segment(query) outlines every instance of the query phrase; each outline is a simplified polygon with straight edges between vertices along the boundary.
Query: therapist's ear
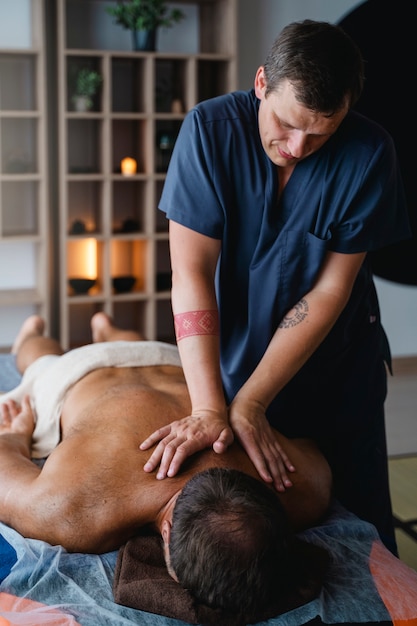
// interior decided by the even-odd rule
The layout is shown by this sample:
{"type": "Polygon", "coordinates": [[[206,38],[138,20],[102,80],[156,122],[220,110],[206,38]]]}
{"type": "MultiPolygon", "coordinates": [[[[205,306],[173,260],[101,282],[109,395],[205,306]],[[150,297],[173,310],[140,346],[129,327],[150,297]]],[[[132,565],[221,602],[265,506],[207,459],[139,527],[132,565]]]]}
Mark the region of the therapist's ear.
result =
{"type": "Polygon", "coordinates": [[[255,76],[254,85],[256,95],[259,99],[263,99],[265,95],[266,87],[266,80],[263,66],[260,66],[257,71],[255,76]]]}

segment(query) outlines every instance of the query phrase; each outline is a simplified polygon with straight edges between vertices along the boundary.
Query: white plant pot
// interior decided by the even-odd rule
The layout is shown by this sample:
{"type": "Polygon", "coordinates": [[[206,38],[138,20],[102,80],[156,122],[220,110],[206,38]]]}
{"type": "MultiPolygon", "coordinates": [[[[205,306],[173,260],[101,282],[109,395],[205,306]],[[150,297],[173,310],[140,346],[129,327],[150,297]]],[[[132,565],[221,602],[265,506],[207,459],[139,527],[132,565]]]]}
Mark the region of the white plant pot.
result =
{"type": "Polygon", "coordinates": [[[91,99],[87,96],[74,96],[73,99],[74,110],[78,112],[85,112],[91,109],[91,99]]]}

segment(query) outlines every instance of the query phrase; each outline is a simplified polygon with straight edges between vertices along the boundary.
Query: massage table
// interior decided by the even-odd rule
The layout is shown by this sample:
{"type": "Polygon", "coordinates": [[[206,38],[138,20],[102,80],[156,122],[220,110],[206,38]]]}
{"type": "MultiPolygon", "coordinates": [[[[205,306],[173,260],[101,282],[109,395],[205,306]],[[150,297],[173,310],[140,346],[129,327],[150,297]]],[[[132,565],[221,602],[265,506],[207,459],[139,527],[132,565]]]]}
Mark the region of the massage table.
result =
{"type": "MultiPolygon", "coordinates": [[[[190,623],[199,623],[198,616],[184,601],[183,591],[169,578],[161,560],[150,562],[140,547],[142,539],[132,540],[119,550],[99,555],[68,553],[60,546],[52,546],[42,541],[25,538],[5,524],[0,523],[0,625],[3,618],[13,625],[42,626],[120,626],[135,624],[146,626],[183,626],[190,623]],[[138,557],[139,568],[132,567],[132,559],[138,557]]],[[[391,554],[380,541],[374,527],[346,510],[335,500],[327,517],[322,523],[299,534],[303,540],[327,550],[330,560],[319,591],[314,597],[303,603],[301,599],[284,612],[258,624],[273,626],[300,626],[317,624],[344,625],[417,626],[417,573],[391,554]]],[[[17,385],[20,379],[14,368],[11,355],[0,355],[0,390],[7,391],[17,385]]],[[[212,626],[224,626],[219,621],[212,626]]]]}

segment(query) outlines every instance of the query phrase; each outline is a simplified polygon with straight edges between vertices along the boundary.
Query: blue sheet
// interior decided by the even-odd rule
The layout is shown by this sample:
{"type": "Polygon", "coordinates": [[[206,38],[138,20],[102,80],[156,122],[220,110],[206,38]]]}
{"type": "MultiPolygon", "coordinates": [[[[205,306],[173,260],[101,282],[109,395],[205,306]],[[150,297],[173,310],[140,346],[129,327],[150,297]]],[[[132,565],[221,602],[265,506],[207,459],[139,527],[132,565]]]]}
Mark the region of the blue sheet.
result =
{"type": "MultiPolygon", "coordinates": [[[[118,551],[97,555],[67,553],[61,546],[53,546],[41,541],[26,539],[6,525],[0,523],[0,614],[14,625],[37,626],[106,626],[121,626],[129,624],[148,626],[183,626],[184,622],[122,606],[114,602],[112,590],[118,551]]],[[[336,503],[324,523],[299,535],[304,539],[326,548],[331,556],[331,564],[320,596],[308,604],[263,623],[269,626],[303,626],[308,624],[351,625],[367,625],[392,626],[394,620],[407,620],[407,626],[417,626],[417,573],[391,555],[381,543],[374,527],[358,518],[336,503]]],[[[15,387],[21,381],[12,355],[0,355],[0,391],[6,391],[15,387]]]]}
{"type": "Polygon", "coordinates": [[[0,392],[5,392],[9,391],[14,388],[19,384],[21,380],[21,376],[16,367],[15,362],[15,356],[11,354],[7,353],[8,354],[0,354],[0,392]]]}
{"type": "MultiPolygon", "coordinates": [[[[388,552],[380,542],[374,527],[349,513],[336,503],[330,515],[324,523],[301,534],[304,539],[327,548],[331,555],[331,564],[320,596],[308,604],[263,623],[269,626],[301,626],[308,624],[393,624],[393,619],[409,619],[408,626],[417,625],[417,574],[388,552]]],[[[183,626],[183,622],[118,605],[113,600],[112,588],[117,551],[99,555],[91,555],[68,553],[60,546],[53,546],[41,541],[25,539],[7,526],[0,524],[0,534],[7,543],[0,543],[0,562],[3,563],[3,554],[10,554],[10,546],[16,551],[17,560],[0,584],[0,614],[15,624],[45,624],[50,622],[44,621],[16,621],[16,617],[29,619],[31,611],[26,607],[24,616],[20,614],[18,600],[12,611],[2,608],[2,593],[33,600],[52,607],[67,615],[68,621],[52,622],[62,624],[78,624],[90,626],[137,624],[145,626],[183,626]]],[[[33,612],[40,611],[38,606],[33,612]]]]}

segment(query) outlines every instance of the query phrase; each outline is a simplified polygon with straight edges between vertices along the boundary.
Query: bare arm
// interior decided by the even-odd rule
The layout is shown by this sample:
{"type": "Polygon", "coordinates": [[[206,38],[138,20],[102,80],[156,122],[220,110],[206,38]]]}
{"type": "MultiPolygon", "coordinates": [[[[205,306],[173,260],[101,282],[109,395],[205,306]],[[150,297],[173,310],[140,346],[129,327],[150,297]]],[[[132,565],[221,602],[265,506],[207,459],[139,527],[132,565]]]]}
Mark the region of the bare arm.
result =
{"type": "Polygon", "coordinates": [[[307,361],[328,334],[344,308],[350,296],[355,279],[365,257],[365,253],[353,254],[349,255],[329,252],[320,275],[314,287],[284,318],[276,331],[264,356],[253,373],[236,395],[230,409],[230,417],[232,428],[263,479],[270,482],[274,481],[276,488],[282,490],[282,486],[289,486],[284,464],[280,458],[270,433],[270,428],[265,417],[265,412],[272,400],[307,361]]]}
{"type": "MultiPolygon", "coordinates": [[[[132,430],[128,423],[132,416],[126,418],[123,429],[119,427],[120,421],[113,418],[115,408],[110,408],[103,427],[103,409],[98,411],[99,421],[94,423],[89,419],[87,428],[82,418],[76,427],[51,453],[41,468],[30,460],[31,441],[34,428],[34,417],[29,398],[25,396],[21,406],[12,400],[0,405],[0,519],[26,537],[43,540],[53,545],[61,545],[70,551],[100,553],[116,549],[137,533],[138,527],[154,522],[158,513],[176,490],[176,483],[158,486],[147,476],[139,471],[137,446],[132,439],[132,430]]],[[[114,403],[105,402],[106,406],[114,407],[114,403]]],[[[115,403],[120,406],[120,399],[115,403]]]]}
{"type": "MultiPolygon", "coordinates": [[[[230,425],[263,479],[272,483],[279,492],[292,485],[288,473],[295,469],[285,451],[272,435],[265,413],[271,401],[302,366],[325,338],[348,301],[354,282],[366,254],[343,255],[336,253],[328,253],[323,269],[314,287],[281,322],[261,362],[233,400],[229,410],[230,425]]],[[[220,376],[218,335],[197,335],[182,339],[178,342],[183,366],[192,402],[192,414],[153,433],[142,444],[141,448],[146,449],[159,442],[145,467],[145,471],[151,471],[159,465],[158,478],[175,475],[186,457],[211,445],[216,452],[223,452],[231,442],[233,435],[228,423],[220,376]]],[[[220,242],[201,235],[172,222],[170,232],[173,279],[172,299],[174,315],[195,311],[217,311],[213,277],[220,249],[220,242]]]]}
{"type": "Polygon", "coordinates": [[[215,272],[220,250],[221,242],[195,232],[174,222],[170,222],[170,240],[171,260],[173,275],[172,304],[177,330],[177,340],[192,407],[192,414],[156,431],[142,443],[141,449],[146,449],[155,443],[159,442],[145,467],[145,471],[152,471],[160,463],[157,475],[158,479],[175,475],[186,458],[195,452],[212,446],[216,452],[222,452],[233,442],[233,434],[228,421],[227,409],[222,386],[220,366],[218,316],[214,282],[215,272]],[[195,325],[195,329],[188,334],[183,332],[178,328],[180,324],[184,328],[189,324],[195,325]]]}
{"type": "Polygon", "coordinates": [[[251,396],[266,408],[277,394],[316,350],[332,328],[348,301],[357,275],[366,255],[362,253],[347,255],[333,252],[329,252],[319,277],[313,289],[284,317],[275,333],[263,358],[247,382],[238,393],[239,397],[251,396]]]}

